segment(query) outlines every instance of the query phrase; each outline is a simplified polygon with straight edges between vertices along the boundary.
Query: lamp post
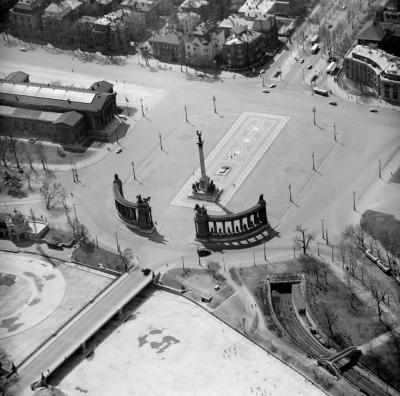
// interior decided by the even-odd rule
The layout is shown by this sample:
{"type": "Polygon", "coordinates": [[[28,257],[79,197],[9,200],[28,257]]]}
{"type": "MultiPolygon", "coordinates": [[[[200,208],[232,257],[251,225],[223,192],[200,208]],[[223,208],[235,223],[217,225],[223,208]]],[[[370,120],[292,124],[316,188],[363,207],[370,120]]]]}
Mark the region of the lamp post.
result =
{"type": "Polygon", "coordinates": [[[216,105],[216,97],[214,96],[212,96],[212,98],[214,105],[214,113],[217,114],[216,105]]]}
{"type": "Polygon", "coordinates": [[[131,162],[133,174],[134,180],[136,180],[135,169],[135,165],[133,161],[131,162]]]}
{"type": "Polygon", "coordinates": [[[145,116],[144,112],[143,103],[143,99],[142,98],[140,99],[141,107],[142,116],[145,116]]]}
{"type": "Polygon", "coordinates": [[[313,122],[315,126],[316,124],[316,107],[314,106],[312,107],[313,117],[313,122]]]}
{"type": "Polygon", "coordinates": [[[353,210],[356,211],[356,193],[357,192],[353,191],[353,210]]]}
{"type": "Polygon", "coordinates": [[[312,154],[312,167],[313,171],[317,170],[315,168],[315,156],[313,151],[312,154]]]}
{"type": "Polygon", "coordinates": [[[322,239],[325,239],[324,222],[324,219],[321,219],[321,225],[322,239]]]}
{"type": "Polygon", "coordinates": [[[186,104],[184,107],[185,113],[185,117],[186,123],[188,123],[187,108],[186,104]]]}
{"type": "Polygon", "coordinates": [[[289,199],[291,203],[293,203],[292,196],[291,186],[290,182],[288,186],[289,192],[289,199]]]}
{"type": "Polygon", "coordinates": [[[383,178],[382,177],[381,161],[381,159],[379,159],[378,162],[378,171],[379,179],[383,178]]]}
{"type": "Polygon", "coordinates": [[[160,132],[159,134],[159,139],[160,147],[161,151],[163,151],[162,138],[162,136],[160,132]]]}

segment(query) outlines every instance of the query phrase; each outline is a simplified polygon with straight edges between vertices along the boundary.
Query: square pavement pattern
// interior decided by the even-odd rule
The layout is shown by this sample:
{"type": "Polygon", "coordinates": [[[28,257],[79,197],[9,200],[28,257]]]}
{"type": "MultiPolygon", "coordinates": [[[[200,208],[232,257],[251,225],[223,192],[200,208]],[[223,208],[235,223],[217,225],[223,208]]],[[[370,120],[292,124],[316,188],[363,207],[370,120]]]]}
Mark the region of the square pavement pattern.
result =
{"type": "MultiPolygon", "coordinates": [[[[205,161],[206,171],[207,175],[213,180],[217,187],[223,190],[219,201],[219,205],[225,206],[230,200],[241,185],[283,129],[288,121],[290,117],[261,113],[243,112],[207,157],[205,161]],[[224,174],[218,174],[221,169],[225,169],[224,174]]],[[[192,188],[192,184],[199,180],[201,174],[200,165],[172,201],[170,205],[188,207],[194,207],[195,203],[204,204],[208,210],[215,212],[222,212],[221,208],[212,202],[199,201],[189,198],[192,188]]],[[[205,135],[205,147],[207,147],[207,138],[205,135]]]]}

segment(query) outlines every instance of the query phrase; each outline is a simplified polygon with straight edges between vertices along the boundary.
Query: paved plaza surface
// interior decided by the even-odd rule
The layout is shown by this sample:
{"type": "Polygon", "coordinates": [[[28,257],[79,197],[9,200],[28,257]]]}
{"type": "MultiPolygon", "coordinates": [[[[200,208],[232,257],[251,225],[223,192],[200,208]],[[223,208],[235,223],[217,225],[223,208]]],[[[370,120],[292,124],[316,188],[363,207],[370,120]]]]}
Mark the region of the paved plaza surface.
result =
{"type": "Polygon", "coordinates": [[[240,116],[208,155],[205,161],[206,171],[208,175],[222,192],[218,200],[218,204],[190,199],[188,196],[192,190],[192,184],[199,180],[201,173],[199,166],[171,203],[171,205],[180,206],[193,207],[195,203],[204,204],[206,208],[215,212],[224,212],[220,207],[227,204],[261,158],[272,144],[282,130],[289,119],[288,117],[276,115],[245,112],[240,116]],[[228,171],[224,176],[217,173],[222,167],[227,167],[228,171]]]}
{"type": "Polygon", "coordinates": [[[112,396],[117,395],[175,396],[184,395],[198,396],[299,395],[320,395],[325,394],[291,369],[250,342],[242,336],[184,298],[157,290],[151,297],[138,307],[130,319],[124,323],[95,349],[93,359],[82,361],[57,385],[70,396],[82,392],[88,395],[112,396]]]}
{"type": "Polygon", "coordinates": [[[56,309],[63,299],[65,290],[65,284],[64,279],[61,273],[51,265],[43,260],[10,254],[6,254],[0,253],[0,298],[1,302],[0,311],[0,342],[5,342],[6,338],[22,332],[34,326],[48,317],[56,309]]]}

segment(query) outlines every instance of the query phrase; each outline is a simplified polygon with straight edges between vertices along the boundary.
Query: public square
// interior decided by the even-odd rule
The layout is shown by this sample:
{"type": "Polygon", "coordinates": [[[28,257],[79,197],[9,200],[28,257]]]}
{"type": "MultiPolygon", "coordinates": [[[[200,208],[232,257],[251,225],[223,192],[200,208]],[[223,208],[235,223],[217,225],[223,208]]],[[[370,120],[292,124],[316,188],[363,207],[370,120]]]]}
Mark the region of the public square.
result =
{"type": "MultiPolygon", "coordinates": [[[[51,82],[86,87],[95,81],[105,80],[114,84],[118,105],[132,110],[126,121],[129,127],[125,135],[115,142],[89,148],[97,153],[77,164],[80,182],[73,180],[69,164],[49,166],[66,190],[68,204],[74,207],[75,214],[101,246],[116,251],[116,237],[122,249],[132,249],[141,267],[163,272],[167,267],[196,266],[198,261],[193,208],[196,202],[187,198],[193,182],[200,176],[196,130],[202,132],[207,173],[224,191],[219,205],[207,204],[208,209],[220,213],[242,211],[256,204],[259,195],[264,193],[269,222],[280,235],[263,246],[240,250],[216,252],[212,257],[223,261],[227,269],[264,262],[264,253],[270,262],[292,257],[295,228],[299,223],[319,237],[322,219],[333,243],[338,240],[346,225],[358,222],[363,211],[370,208],[400,216],[399,183],[389,183],[390,174],[400,168],[399,112],[383,104],[376,113],[339,90],[328,75],[322,83],[332,88],[337,106],[330,106],[328,98],[312,94],[309,85],[310,75],[295,59],[299,50],[289,46],[262,77],[247,78],[223,71],[216,81],[189,78],[177,64],[165,69],[139,65],[137,56],[130,56],[120,65],[97,62],[84,62],[72,53],[34,46],[22,53],[17,46],[8,46],[0,39],[0,71],[3,75],[19,70],[29,73],[31,81],[51,82]],[[156,232],[148,236],[133,232],[120,222],[116,215],[112,187],[115,173],[123,182],[125,198],[134,202],[137,195],[149,196],[156,232]],[[230,166],[226,176],[215,174],[224,166],[230,166]],[[271,83],[276,85],[268,94],[261,91],[271,83]],[[382,178],[378,178],[378,159],[382,164],[382,178]],[[274,78],[273,73],[282,69],[281,79],[274,78]]],[[[93,360],[84,360],[60,381],[60,387],[71,395],[80,392],[105,395],[125,394],[174,395],[323,394],[320,390],[296,373],[214,318],[189,302],[173,295],[157,292],[141,306],[136,316],[122,325],[95,349],[93,360]]],[[[15,207],[23,211],[45,212],[45,204],[39,196],[3,201],[4,210],[15,207]]],[[[91,290],[92,275],[86,274],[78,289],[91,291],[89,299],[110,281],[102,278],[91,290]]],[[[78,310],[81,294],[72,301],[66,301],[47,330],[54,327],[71,307],[78,310]]],[[[19,360],[28,341],[15,338],[7,346],[19,360]]],[[[312,59],[321,70],[326,62],[320,54],[312,59]]],[[[39,325],[33,327],[33,336],[39,341],[43,329],[39,325]]],[[[49,310],[59,302],[62,290],[60,286],[49,310]]],[[[14,315],[23,306],[16,304],[7,315],[14,315]]],[[[26,280],[21,277],[18,286],[25,290],[26,280]]],[[[34,294],[25,291],[24,301],[29,301],[34,294]]],[[[71,284],[80,276],[74,273],[71,284]]]]}

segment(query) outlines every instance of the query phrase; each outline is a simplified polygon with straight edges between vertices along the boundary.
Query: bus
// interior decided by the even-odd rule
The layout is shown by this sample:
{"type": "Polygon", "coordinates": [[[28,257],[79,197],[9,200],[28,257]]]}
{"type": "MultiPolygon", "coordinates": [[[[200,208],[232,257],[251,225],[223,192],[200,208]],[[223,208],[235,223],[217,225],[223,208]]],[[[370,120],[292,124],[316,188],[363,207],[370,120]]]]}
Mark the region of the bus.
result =
{"type": "Polygon", "coordinates": [[[311,54],[316,54],[319,50],[319,44],[317,43],[313,45],[311,49],[311,54]]]}
{"type": "Polygon", "coordinates": [[[337,65],[336,62],[331,62],[328,66],[326,70],[327,74],[333,74],[336,69],[337,65]]]}
{"type": "Polygon", "coordinates": [[[311,44],[314,45],[319,42],[319,35],[317,34],[313,36],[311,40],[311,44]]]}
{"type": "Polygon", "coordinates": [[[324,96],[329,96],[328,90],[319,88],[318,87],[314,87],[313,90],[314,93],[324,96]]]}

